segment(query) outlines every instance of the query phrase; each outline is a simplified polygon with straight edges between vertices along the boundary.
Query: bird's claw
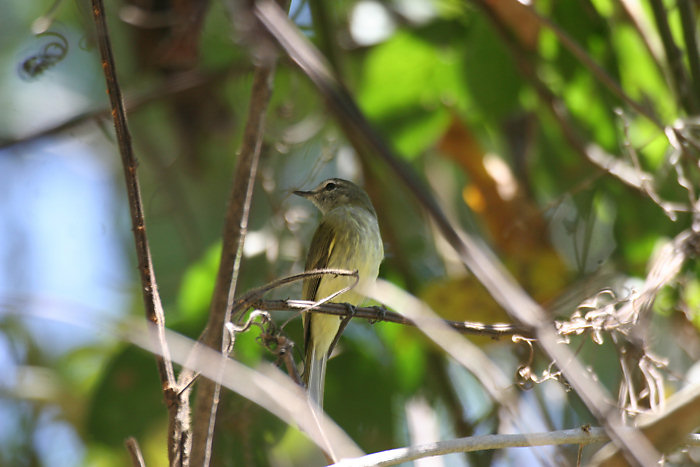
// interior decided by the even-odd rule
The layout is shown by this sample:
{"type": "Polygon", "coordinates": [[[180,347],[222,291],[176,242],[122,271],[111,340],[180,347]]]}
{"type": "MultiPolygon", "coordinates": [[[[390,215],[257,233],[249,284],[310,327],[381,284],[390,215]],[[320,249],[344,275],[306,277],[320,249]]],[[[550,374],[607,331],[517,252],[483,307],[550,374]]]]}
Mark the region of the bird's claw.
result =
{"type": "Polygon", "coordinates": [[[356,306],[349,303],[345,303],[346,311],[346,315],[345,319],[350,319],[355,316],[357,312],[357,308],[356,306]]]}
{"type": "Polygon", "coordinates": [[[377,312],[377,316],[376,318],[369,321],[369,324],[374,324],[381,321],[385,321],[388,310],[384,305],[378,305],[370,307],[377,312]]]}

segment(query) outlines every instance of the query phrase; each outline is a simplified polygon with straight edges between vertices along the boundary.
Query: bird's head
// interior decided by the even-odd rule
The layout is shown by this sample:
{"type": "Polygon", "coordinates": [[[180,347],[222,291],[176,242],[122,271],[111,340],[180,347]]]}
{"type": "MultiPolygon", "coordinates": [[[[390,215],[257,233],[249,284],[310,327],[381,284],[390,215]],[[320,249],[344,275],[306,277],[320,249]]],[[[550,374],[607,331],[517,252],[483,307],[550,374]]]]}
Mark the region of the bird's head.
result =
{"type": "Polygon", "coordinates": [[[376,216],[375,212],[369,197],[364,190],[352,182],[338,178],[331,178],[322,182],[311,191],[294,191],[295,194],[311,201],[324,214],[335,208],[342,206],[355,206],[364,208],[376,216]]]}

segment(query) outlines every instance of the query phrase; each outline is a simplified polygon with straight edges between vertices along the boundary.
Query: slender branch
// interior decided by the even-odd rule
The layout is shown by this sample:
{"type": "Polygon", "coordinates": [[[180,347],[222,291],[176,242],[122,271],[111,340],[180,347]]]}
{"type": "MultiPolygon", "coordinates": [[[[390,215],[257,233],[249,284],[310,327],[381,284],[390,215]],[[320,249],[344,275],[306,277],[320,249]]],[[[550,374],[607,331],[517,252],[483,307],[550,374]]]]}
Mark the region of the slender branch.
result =
{"type": "MultiPolygon", "coordinates": [[[[675,90],[678,98],[680,106],[684,108],[687,113],[691,115],[697,113],[698,105],[694,95],[692,94],[687,75],[683,62],[683,54],[680,48],[676,44],[670,28],[665,7],[662,0],[650,0],[650,4],[656,24],[666,55],[670,71],[671,83],[675,90]]],[[[689,19],[694,22],[694,17],[689,19]]]]}
{"type": "Polygon", "coordinates": [[[608,153],[599,146],[585,141],[578,132],[571,116],[559,98],[542,82],[533,66],[528,59],[528,55],[522,48],[518,42],[513,40],[501,18],[489,8],[484,7],[483,11],[487,14],[511,52],[518,68],[523,75],[530,83],[541,101],[545,104],[558,125],[564,137],[572,148],[585,160],[592,164],[596,169],[601,170],[617,178],[624,184],[637,190],[643,194],[648,196],[670,216],[683,207],[669,202],[658,197],[655,192],[650,191],[650,182],[654,178],[648,173],[643,171],[640,166],[634,167],[623,160],[608,153]]]}
{"type": "Polygon", "coordinates": [[[662,77],[665,71],[662,62],[662,54],[663,56],[662,46],[654,30],[640,4],[637,0],[617,0],[620,6],[622,12],[632,26],[640,37],[648,53],[662,77]]]}
{"type": "MultiPolygon", "coordinates": [[[[364,454],[354,441],[326,414],[312,410],[306,391],[270,362],[260,362],[254,369],[226,356],[183,335],[166,329],[166,336],[173,362],[216,381],[220,373],[220,365],[224,366],[222,384],[301,432],[322,449],[331,449],[341,457],[358,457],[364,454]]],[[[23,319],[29,316],[42,319],[49,323],[61,323],[102,336],[133,344],[153,354],[159,354],[163,350],[151,337],[149,328],[154,325],[143,318],[119,319],[101,316],[98,310],[79,304],[66,302],[66,306],[61,313],[55,313],[55,300],[43,301],[33,295],[25,299],[0,300],[0,312],[23,319]],[[23,306],[24,303],[35,305],[40,302],[48,306],[23,306]]]]}
{"type": "Polygon", "coordinates": [[[125,441],[125,446],[130,456],[133,467],[145,467],[146,465],[137,440],[133,437],[128,437],[125,441]]]}
{"type": "MultiPolygon", "coordinates": [[[[166,330],[169,345],[172,351],[173,361],[187,366],[192,371],[200,372],[202,376],[211,380],[220,380],[222,385],[263,408],[289,425],[299,429],[325,452],[335,452],[338,457],[357,457],[364,454],[352,439],[331,419],[324,412],[313,409],[305,390],[271,363],[261,362],[253,369],[221,353],[218,349],[214,350],[177,333],[166,330]]],[[[143,326],[132,325],[117,330],[120,338],[133,343],[151,352],[157,353],[159,349],[150,341],[145,339],[146,331],[143,326]]]]}
{"type": "MultiPolygon", "coordinates": [[[[636,421],[638,426],[660,451],[667,454],[671,453],[680,446],[688,442],[688,433],[692,433],[700,422],[700,385],[695,384],[687,386],[667,399],[667,409],[641,415],[636,421]]],[[[592,460],[592,464],[606,467],[624,465],[624,461],[618,449],[612,445],[608,445],[598,451],[592,460]]],[[[689,437],[693,440],[699,439],[700,435],[694,434],[689,437]]]]}
{"type": "MultiPolygon", "coordinates": [[[[248,117],[229,198],[223,235],[223,245],[220,265],[211,304],[209,318],[203,338],[203,344],[215,349],[224,349],[224,325],[230,321],[241,260],[243,245],[248,226],[248,219],[253,190],[263,138],[266,110],[272,91],[272,81],[275,67],[273,62],[265,62],[257,65],[254,73],[248,117]]],[[[193,416],[194,430],[194,439],[192,457],[193,465],[207,467],[210,462],[215,422],[221,387],[219,383],[209,380],[201,380],[197,391],[195,411],[193,416]]]]}
{"type": "MultiPolygon", "coordinates": [[[[641,115],[645,117],[653,123],[660,129],[664,128],[663,124],[657,118],[641,105],[624,92],[622,88],[579,44],[557,25],[547,18],[539,14],[532,6],[528,8],[536,20],[554,33],[557,38],[599,81],[621,100],[626,103],[641,115]]],[[[488,3],[483,0],[478,0],[479,2],[488,3]]],[[[485,4],[483,8],[489,8],[485,4]]],[[[511,0],[515,3],[518,0],[511,0]]]]}
{"type": "MultiPolygon", "coordinates": [[[[620,323],[631,323],[641,320],[649,324],[652,306],[660,290],[674,279],[681,271],[683,266],[689,258],[696,258],[700,252],[700,233],[689,229],[680,233],[672,240],[663,245],[655,255],[653,260],[649,265],[649,272],[643,285],[635,298],[623,306],[617,313],[615,319],[620,323]]],[[[634,328],[635,333],[640,333],[640,328],[634,328]]]]}
{"type": "Polygon", "coordinates": [[[180,397],[181,392],[176,390],[176,383],[171,359],[165,336],[165,322],[164,313],[153,268],[151,255],[146,232],[143,207],[138,180],[136,173],[137,162],[134,154],[121,91],[116,74],[116,69],[102,0],[92,0],[93,14],[97,32],[97,38],[101,56],[117,139],[123,165],[137,258],[141,280],[146,319],[153,324],[151,328],[151,337],[159,346],[160,352],[156,359],[159,374],[169,416],[168,452],[171,465],[186,462],[189,440],[189,419],[182,416],[182,410],[187,405],[180,397]]]}
{"type": "MultiPolygon", "coordinates": [[[[326,303],[314,306],[315,302],[303,300],[260,300],[252,302],[251,306],[257,309],[268,311],[290,311],[297,312],[304,311],[341,316],[348,316],[348,306],[343,303],[326,303]]],[[[463,321],[454,321],[444,320],[447,325],[463,334],[493,337],[495,339],[505,336],[518,335],[529,338],[530,332],[526,329],[517,325],[505,324],[485,324],[477,322],[463,321]]],[[[411,326],[417,326],[414,322],[398,313],[386,310],[379,307],[356,307],[352,312],[352,317],[367,320],[373,323],[382,321],[411,326]]]]}
{"type": "Polygon", "coordinates": [[[544,311],[515,281],[502,264],[484,244],[465,232],[458,231],[448,219],[433,197],[414,173],[394,153],[368,122],[346,89],[333,75],[329,67],[318,52],[288,19],[282,10],[271,0],[258,0],[254,5],[254,13],[265,28],[318,89],[325,99],[329,108],[335,115],[349,139],[364,158],[376,153],[393,170],[397,177],[413,194],[429,214],[444,237],[453,248],[460,259],[482,283],[493,297],[509,314],[515,321],[534,330],[540,346],[557,364],[571,385],[597,419],[604,423],[608,432],[623,448],[626,456],[636,465],[644,465],[657,461],[660,456],[649,442],[637,431],[622,430],[622,424],[608,393],[600,383],[592,379],[572,352],[560,343],[552,322],[544,311]]]}
{"type": "Polygon", "coordinates": [[[700,56],[698,48],[696,23],[697,19],[696,13],[694,5],[688,0],[678,0],[678,4],[683,34],[691,75],[691,89],[688,91],[692,93],[693,102],[697,102],[700,97],[700,56]]]}
{"type": "MultiPolygon", "coordinates": [[[[262,298],[264,294],[276,288],[311,277],[323,275],[353,276],[357,277],[357,272],[341,269],[326,268],[326,269],[311,270],[278,279],[252,290],[236,300],[233,309],[234,313],[243,312],[250,307],[266,311],[288,311],[299,312],[306,311],[347,317],[349,313],[347,304],[326,302],[322,303],[304,300],[266,300],[262,298]]],[[[463,321],[445,321],[449,326],[465,334],[488,336],[495,338],[510,335],[519,335],[525,337],[531,337],[528,329],[515,325],[503,323],[495,324],[485,324],[477,322],[463,321]]],[[[387,310],[380,306],[371,306],[367,307],[353,307],[352,317],[368,320],[372,322],[383,321],[412,326],[417,326],[414,322],[398,313],[387,310]]]]}
{"type": "MultiPolygon", "coordinates": [[[[603,428],[595,427],[583,427],[574,429],[524,434],[497,434],[476,436],[436,442],[422,445],[400,448],[369,454],[359,458],[343,459],[332,466],[337,467],[369,467],[390,466],[428,457],[448,454],[519,447],[527,447],[561,445],[569,444],[586,445],[608,441],[610,439],[603,428]]],[[[700,446],[700,435],[694,434],[685,437],[685,446],[700,446]]]]}
{"type": "Polygon", "coordinates": [[[337,45],[334,36],[336,30],[333,19],[327,8],[327,0],[309,0],[309,6],[313,21],[313,25],[320,48],[336,73],[341,74],[340,62],[337,51],[337,45]]]}
{"type": "Polygon", "coordinates": [[[324,275],[345,276],[351,276],[359,279],[358,272],[344,269],[324,268],[305,271],[300,273],[278,279],[248,292],[236,300],[233,308],[233,312],[243,312],[256,301],[262,298],[264,294],[276,288],[295,282],[309,278],[319,277],[324,275]]]}

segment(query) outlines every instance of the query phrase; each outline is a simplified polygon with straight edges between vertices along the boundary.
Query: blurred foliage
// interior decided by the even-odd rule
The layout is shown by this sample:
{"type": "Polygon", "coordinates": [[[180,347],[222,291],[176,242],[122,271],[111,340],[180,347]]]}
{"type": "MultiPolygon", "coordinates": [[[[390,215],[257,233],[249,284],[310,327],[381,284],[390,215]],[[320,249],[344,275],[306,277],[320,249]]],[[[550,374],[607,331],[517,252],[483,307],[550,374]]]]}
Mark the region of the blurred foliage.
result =
{"type": "MultiPolygon", "coordinates": [[[[621,300],[642,282],[655,249],[691,224],[687,212],[672,220],[646,193],[626,185],[588,160],[581,150],[595,145],[630,166],[654,174],[655,190],[666,200],[687,204],[688,193],[679,185],[675,168],[683,163],[697,191],[697,149],[677,156],[662,129],[604,84],[602,72],[654,118],[692,134],[693,122],[669,68],[651,9],[644,0],[639,10],[627,9],[633,3],[601,0],[533,1],[541,20],[516,0],[462,2],[446,0],[326,2],[331,44],[324,43],[306,0],[290,7],[310,39],[335,55],[335,65],[370,121],[432,189],[449,215],[470,231],[482,235],[528,292],[558,317],[568,317],[584,299],[609,286],[621,300]],[[390,26],[375,44],[359,46],[370,21],[358,12],[370,2],[390,26]],[[547,22],[574,41],[601,70],[596,72],[571,51],[547,22]]],[[[249,104],[251,59],[222,2],[179,2],[184,12],[166,0],[149,12],[148,2],[123,1],[107,5],[121,83],[128,97],[145,99],[129,113],[155,267],[169,327],[196,338],[206,321],[221,248],[220,236],[232,174],[249,104]],[[164,13],[190,20],[186,29],[158,22],[164,13]],[[173,92],[173,82],[186,87],[173,92]]],[[[425,300],[446,319],[507,323],[508,317],[460,263],[388,167],[356,154],[326,110],[322,99],[303,75],[284,57],[276,74],[238,293],[301,269],[318,213],[290,193],[332,175],[363,181],[377,208],[387,253],[380,275],[425,300]]],[[[407,421],[413,401],[428,400],[443,437],[495,432],[503,420],[475,379],[458,368],[415,329],[389,324],[351,323],[329,365],[326,386],[326,411],[368,452],[405,445],[414,440],[407,421]]],[[[0,465],[37,465],[44,460],[32,440],[43,411],[55,406],[80,438],[84,465],[124,465],[123,441],[127,435],[139,438],[149,466],[165,464],[165,411],[153,358],[136,349],[108,343],[56,355],[45,355],[21,323],[3,323],[4,340],[13,334],[15,365],[49,368],[57,389],[44,398],[17,405],[13,437],[0,437],[0,465]]],[[[47,119],[38,107],[0,113],[0,141],[5,145],[106,104],[87,3],[14,1],[0,5],[0,103],[18,109],[13,93],[45,85],[69,87],[83,96],[82,104],[63,109],[64,115],[47,119]],[[66,57],[53,56],[31,31],[38,18],[51,18],[49,28],[67,39],[66,57]],[[34,113],[43,126],[29,129],[25,115],[34,113]],[[28,81],[26,62],[43,64],[28,81]]],[[[219,412],[213,465],[316,465],[325,461],[300,433],[239,396],[225,393],[219,412]]],[[[697,263],[691,262],[656,300],[652,344],[655,353],[670,360],[667,375],[684,375],[700,355],[700,286],[697,263]]],[[[523,404],[531,404],[538,429],[570,428],[593,421],[577,396],[553,380],[523,392],[523,404]]],[[[621,378],[616,347],[608,338],[601,347],[583,335],[570,344],[614,395],[621,378]]],[[[529,356],[526,346],[480,338],[474,340],[511,376],[529,356]]],[[[59,135],[69,139],[89,132],[101,135],[102,153],[110,153],[116,183],[122,182],[110,120],[101,118],[98,126],[73,126],[59,135]]],[[[238,337],[234,356],[250,365],[272,357],[253,330],[238,337]]],[[[453,465],[487,465],[495,459],[512,464],[538,460],[526,453],[506,451],[457,457],[453,465]]],[[[666,1],[671,30],[689,77],[691,63],[676,5],[666,1]]],[[[131,268],[133,300],[123,315],[142,316],[135,267],[131,268]]],[[[296,361],[303,352],[299,318],[282,328],[296,343],[296,361]]],[[[128,221],[123,218],[119,249],[134,264],[128,221]]],[[[2,387],[2,397],[12,401],[26,399],[11,382],[2,387]]],[[[278,298],[299,297],[299,284],[272,292],[278,298]]],[[[683,377],[666,379],[668,394],[685,385],[683,377]]],[[[542,372],[550,363],[537,354],[533,369],[542,372]]],[[[576,451],[564,450],[565,462],[575,463],[576,451]]],[[[281,325],[292,315],[274,315],[281,325]]]]}

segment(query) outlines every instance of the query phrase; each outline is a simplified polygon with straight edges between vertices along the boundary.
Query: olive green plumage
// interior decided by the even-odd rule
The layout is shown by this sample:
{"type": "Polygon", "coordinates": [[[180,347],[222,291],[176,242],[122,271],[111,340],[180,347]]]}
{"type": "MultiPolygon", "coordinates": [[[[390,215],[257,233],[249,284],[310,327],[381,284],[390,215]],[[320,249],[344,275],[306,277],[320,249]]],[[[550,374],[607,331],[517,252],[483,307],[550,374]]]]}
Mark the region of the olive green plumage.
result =
{"type": "MultiPolygon", "coordinates": [[[[294,193],[311,201],[322,211],[323,216],[311,242],[305,266],[305,270],[332,268],[358,271],[360,281],[357,287],[333,298],[332,302],[359,305],[366,299],[357,290],[376,279],[383,256],[383,247],[375,211],[367,193],[352,182],[333,177],[323,182],[311,191],[295,191],[294,193]]],[[[304,317],[305,345],[305,361],[304,380],[311,398],[322,406],[326,364],[341,323],[341,317],[307,312],[304,317]]],[[[356,280],[352,277],[325,275],[304,280],[303,299],[318,301],[350,285],[356,280]]]]}

